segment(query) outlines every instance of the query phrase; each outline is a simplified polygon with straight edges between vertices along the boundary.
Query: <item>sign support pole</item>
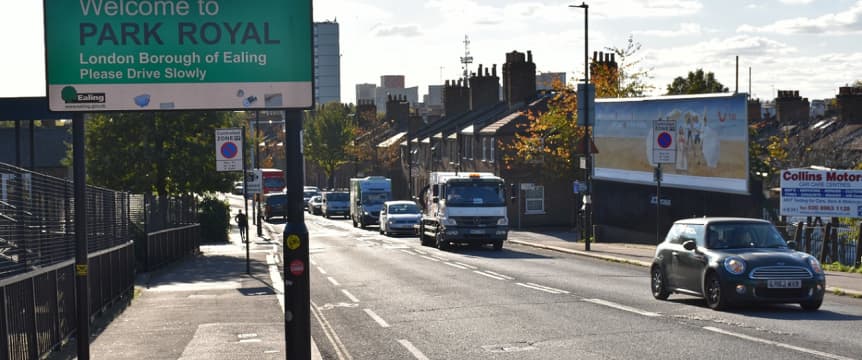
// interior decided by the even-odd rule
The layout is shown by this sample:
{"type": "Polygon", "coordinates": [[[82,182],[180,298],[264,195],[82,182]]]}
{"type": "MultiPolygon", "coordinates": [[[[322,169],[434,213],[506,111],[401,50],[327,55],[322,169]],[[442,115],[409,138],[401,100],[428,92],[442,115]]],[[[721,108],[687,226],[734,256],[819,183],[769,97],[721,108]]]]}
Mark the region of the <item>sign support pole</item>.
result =
{"type": "Polygon", "coordinates": [[[655,172],[655,178],[657,186],[656,191],[656,244],[661,243],[660,232],[660,227],[661,191],[662,172],[661,167],[661,163],[658,163],[655,172]]]}
{"type": "Polygon", "coordinates": [[[288,110],[285,114],[286,137],[285,141],[286,171],[292,175],[286,177],[288,216],[283,235],[284,267],[285,329],[287,359],[311,359],[310,309],[310,286],[308,266],[309,258],[308,230],[304,222],[303,203],[303,175],[302,133],[303,113],[299,110],[288,110]]]}
{"type": "Polygon", "coordinates": [[[74,113],[73,118],[73,175],[74,197],[75,201],[74,208],[75,256],[75,272],[77,315],[77,357],[81,360],[89,360],[90,356],[89,345],[89,337],[90,333],[89,324],[90,315],[89,308],[88,257],[87,235],[86,196],[85,138],[83,113],[74,113]]]}
{"type": "MultiPolygon", "coordinates": [[[[247,220],[249,216],[248,212],[247,189],[248,182],[247,169],[247,157],[245,149],[243,149],[242,154],[243,157],[242,162],[243,186],[243,197],[244,211],[247,220]]],[[[245,238],[241,240],[245,242],[246,252],[246,271],[250,276],[250,252],[249,247],[250,243],[248,240],[249,234],[246,226],[246,233],[245,238]]],[[[246,128],[242,126],[242,140],[243,148],[245,148],[247,143],[246,140],[246,128]]]]}

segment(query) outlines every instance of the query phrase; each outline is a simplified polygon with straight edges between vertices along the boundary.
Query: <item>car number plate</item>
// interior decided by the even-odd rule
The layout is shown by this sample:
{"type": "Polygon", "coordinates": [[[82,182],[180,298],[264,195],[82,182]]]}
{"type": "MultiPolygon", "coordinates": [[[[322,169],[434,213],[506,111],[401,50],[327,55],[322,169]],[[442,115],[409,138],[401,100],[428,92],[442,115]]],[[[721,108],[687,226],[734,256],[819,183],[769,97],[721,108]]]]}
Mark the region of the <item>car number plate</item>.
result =
{"type": "Polygon", "coordinates": [[[478,229],[474,229],[469,231],[470,234],[484,234],[484,230],[478,229]]]}
{"type": "Polygon", "coordinates": [[[768,280],[768,288],[778,289],[793,288],[801,288],[801,280],[768,280]]]}

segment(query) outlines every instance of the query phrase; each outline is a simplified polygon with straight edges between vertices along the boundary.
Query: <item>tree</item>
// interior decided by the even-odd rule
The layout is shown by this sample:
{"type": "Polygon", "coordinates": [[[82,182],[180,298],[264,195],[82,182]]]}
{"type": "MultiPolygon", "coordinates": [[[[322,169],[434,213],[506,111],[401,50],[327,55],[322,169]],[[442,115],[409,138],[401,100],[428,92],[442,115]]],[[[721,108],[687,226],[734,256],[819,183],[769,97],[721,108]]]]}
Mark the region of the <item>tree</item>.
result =
{"type": "Polygon", "coordinates": [[[675,78],[672,83],[667,86],[667,95],[675,95],[698,94],[728,92],[728,88],[716,80],[712,72],[705,73],[700,68],[693,72],[689,72],[686,78],[680,77],[675,78]]]}
{"type": "MultiPolygon", "coordinates": [[[[566,177],[576,173],[578,152],[583,151],[584,127],[577,125],[577,95],[572,86],[556,82],[552,85],[553,94],[546,102],[546,107],[525,111],[527,122],[519,127],[519,131],[510,145],[503,145],[504,153],[503,157],[507,167],[514,165],[525,166],[538,166],[542,168],[542,173],[549,173],[561,177],[566,177]]],[[[640,44],[633,41],[630,36],[626,48],[608,48],[619,61],[616,66],[600,66],[595,59],[591,67],[592,81],[596,88],[596,97],[629,97],[640,96],[652,87],[644,82],[649,76],[648,71],[636,68],[640,61],[630,61],[640,49],[640,44]]]]}
{"type": "Polygon", "coordinates": [[[357,132],[352,117],[349,115],[351,111],[350,107],[334,102],[319,107],[307,120],[304,127],[304,152],[307,159],[319,165],[327,178],[327,186],[330,188],[334,187],[334,172],[342,165],[351,160],[351,145],[357,132]]]}
{"type": "MultiPolygon", "coordinates": [[[[155,193],[162,197],[171,195],[230,190],[235,175],[216,171],[214,159],[214,135],[217,128],[237,127],[238,121],[232,112],[166,112],[146,113],[125,113],[97,114],[86,120],[86,162],[88,181],[95,185],[138,193],[155,193]]],[[[66,156],[71,160],[71,152],[66,156]]]]}
{"type": "Polygon", "coordinates": [[[595,85],[597,89],[596,97],[603,98],[626,97],[642,97],[647,91],[651,90],[655,87],[644,82],[651,78],[647,70],[639,68],[642,59],[635,59],[635,55],[641,48],[641,44],[633,40],[632,36],[628,37],[626,46],[622,48],[618,47],[607,47],[604,49],[614,54],[617,67],[597,66],[594,65],[591,70],[592,81],[595,85]]]}

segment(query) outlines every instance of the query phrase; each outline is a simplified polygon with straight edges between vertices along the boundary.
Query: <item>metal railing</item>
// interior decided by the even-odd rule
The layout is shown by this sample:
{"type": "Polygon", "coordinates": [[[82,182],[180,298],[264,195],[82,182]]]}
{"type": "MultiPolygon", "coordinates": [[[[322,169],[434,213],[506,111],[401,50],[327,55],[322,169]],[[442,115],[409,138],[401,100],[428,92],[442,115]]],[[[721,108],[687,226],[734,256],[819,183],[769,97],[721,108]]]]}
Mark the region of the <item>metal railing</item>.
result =
{"type": "Polygon", "coordinates": [[[194,224],[148,233],[144,239],[144,244],[139,244],[144,258],[139,260],[144,271],[151,271],[189,255],[194,255],[198,253],[200,248],[200,224],[194,224]]]}
{"type": "MultiPolygon", "coordinates": [[[[0,358],[20,360],[39,359],[73,334],[77,327],[74,261],[75,249],[73,184],[69,181],[32,172],[5,164],[0,164],[0,358]]],[[[129,194],[88,186],[86,194],[90,313],[91,317],[112,303],[129,295],[134,283],[134,245],[129,234],[129,194]]]]}
{"type": "Polygon", "coordinates": [[[826,238],[826,225],[810,225],[804,222],[797,222],[784,225],[785,233],[797,242],[797,249],[806,252],[827,263],[839,262],[841,265],[852,266],[857,265],[862,254],[858,253],[860,247],[858,243],[858,228],[854,228],[847,225],[841,225],[830,228],[833,232],[833,236],[824,248],[824,241],[826,238]]]}

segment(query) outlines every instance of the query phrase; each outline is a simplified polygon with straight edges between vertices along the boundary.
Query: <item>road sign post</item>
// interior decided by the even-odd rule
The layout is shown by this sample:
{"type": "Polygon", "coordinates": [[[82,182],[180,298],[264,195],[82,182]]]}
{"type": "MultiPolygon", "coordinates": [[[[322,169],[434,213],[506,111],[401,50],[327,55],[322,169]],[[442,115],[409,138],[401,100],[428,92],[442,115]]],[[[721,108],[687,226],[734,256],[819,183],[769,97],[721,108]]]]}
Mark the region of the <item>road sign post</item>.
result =
{"type": "Polygon", "coordinates": [[[656,183],[656,244],[661,242],[660,224],[661,214],[661,183],[663,179],[663,175],[661,167],[662,163],[676,163],[676,141],[674,137],[676,133],[676,120],[654,120],[654,129],[655,138],[653,141],[653,161],[657,164],[655,168],[654,179],[656,183]]]}
{"type": "Polygon", "coordinates": [[[301,146],[302,113],[298,111],[287,111],[285,115],[286,123],[286,136],[285,145],[287,168],[294,170],[290,177],[286,177],[287,195],[288,200],[287,207],[288,221],[284,228],[283,239],[284,266],[285,332],[288,359],[311,359],[310,310],[310,279],[308,270],[309,258],[308,230],[304,223],[303,202],[303,184],[304,172],[302,167],[303,157],[301,146]]]}
{"type": "Polygon", "coordinates": [[[244,135],[241,128],[227,128],[225,129],[215,129],[215,136],[216,170],[220,172],[236,171],[240,171],[244,170],[244,165],[243,161],[245,153],[243,150],[244,140],[244,135]]]}

